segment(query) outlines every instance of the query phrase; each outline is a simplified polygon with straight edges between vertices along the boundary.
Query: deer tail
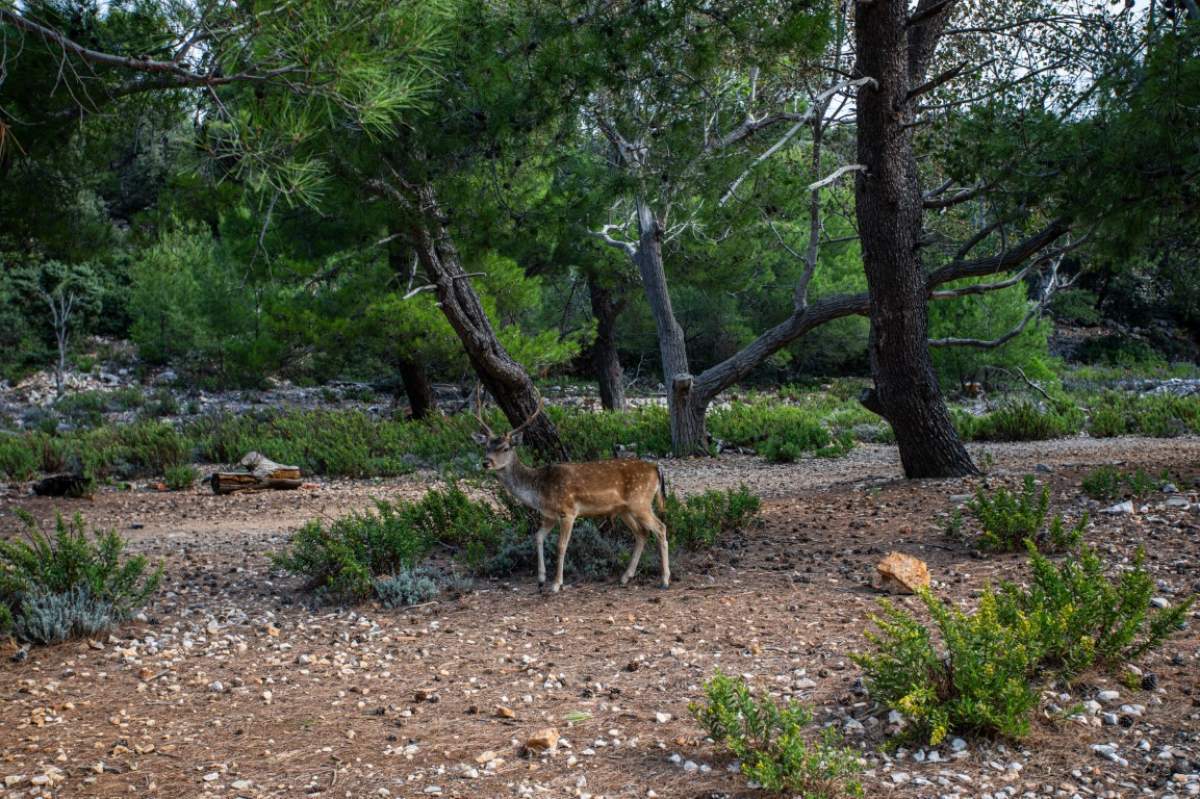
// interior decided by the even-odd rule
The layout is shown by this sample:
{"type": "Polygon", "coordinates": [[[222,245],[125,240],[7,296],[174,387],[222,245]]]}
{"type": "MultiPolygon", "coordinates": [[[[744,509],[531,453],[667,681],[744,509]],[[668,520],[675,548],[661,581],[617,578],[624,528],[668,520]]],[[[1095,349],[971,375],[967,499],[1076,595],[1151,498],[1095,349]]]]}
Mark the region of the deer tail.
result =
{"type": "Polygon", "coordinates": [[[659,485],[655,497],[655,504],[660,511],[665,511],[665,504],[668,487],[665,470],[661,464],[657,464],[656,468],[657,470],[659,485]]]}

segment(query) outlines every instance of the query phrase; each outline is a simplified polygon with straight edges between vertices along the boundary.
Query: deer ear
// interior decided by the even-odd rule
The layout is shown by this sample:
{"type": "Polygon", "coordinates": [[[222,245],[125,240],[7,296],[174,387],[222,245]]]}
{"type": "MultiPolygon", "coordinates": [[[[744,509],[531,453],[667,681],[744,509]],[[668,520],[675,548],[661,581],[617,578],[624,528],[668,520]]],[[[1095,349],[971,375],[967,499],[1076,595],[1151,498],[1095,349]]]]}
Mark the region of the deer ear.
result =
{"type": "Polygon", "coordinates": [[[477,444],[482,445],[486,445],[488,441],[488,436],[482,433],[477,432],[472,435],[473,439],[477,444]]]}
{"type": "Polygon", "coordinates": [[[509,439],[512,446],[517,447],[522,444],[522,439],[523,433],[519,431],[511,435],[509,439]]]}

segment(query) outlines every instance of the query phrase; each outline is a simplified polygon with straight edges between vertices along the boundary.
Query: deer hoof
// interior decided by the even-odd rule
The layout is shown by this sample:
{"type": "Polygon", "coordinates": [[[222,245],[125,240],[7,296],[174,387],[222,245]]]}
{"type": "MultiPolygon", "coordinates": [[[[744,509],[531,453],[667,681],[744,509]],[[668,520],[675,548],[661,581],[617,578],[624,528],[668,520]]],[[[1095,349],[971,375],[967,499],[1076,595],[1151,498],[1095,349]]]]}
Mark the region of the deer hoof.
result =
{"type": "Polygon", "coordinates": [[[669,583],[665,582],[661,583],[660,583],[659,587],[661,590],[665,590],[669,588],[669,583]]]}
{"type": "Polygon", "coordinates": [[[557,593],[561,590],[562,584],[560,583],[554,583],[550,588],[550,593],[557,593]]]}
{"type": "Polygon", "coordinates": [[[545,582],[543,581],[539,581],[537,585],[538,589],[539,594],[540,593],[544,592],[545,588],[545,582]]]}

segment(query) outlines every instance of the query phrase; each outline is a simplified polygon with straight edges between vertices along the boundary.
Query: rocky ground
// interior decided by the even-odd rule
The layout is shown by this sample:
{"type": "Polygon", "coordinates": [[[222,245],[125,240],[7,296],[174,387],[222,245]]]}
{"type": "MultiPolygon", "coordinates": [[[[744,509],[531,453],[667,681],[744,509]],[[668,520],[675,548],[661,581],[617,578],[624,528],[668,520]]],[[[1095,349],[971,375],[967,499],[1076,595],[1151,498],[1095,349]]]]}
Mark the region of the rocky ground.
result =
{"type": "MultiPolygon", "coordinates": [[[[17,653],[10,647],[0,664],[0,796],[111,797],[408,797],[756,797],[726,755],[704,742],[686,707],[715,668],[744,676],[762,689],[810,703],[821,722],[837,724],[864,753],[866,796],[927,797],[1077,797],[1190,796],[1200,794],[1200,622],[1140,663],[1145,686],[1132,689],[1105,675],[1089,675],[1068,692],[1050,692],[1029,738],[1019,743],[958,738],[936,748],[887,746],[888,717],[863,696],[849,653],[859,648],[877,596],[867,585],[874,562],[892,548],[927,560],[939,594],[966,601],[996,579],[1023,577],[1021,556],[977,557],[970,544],[945,537],[944,517],[980,480],[902,482],[893,448],[862,446],[845,459],[776,466],[742,456],[668,463],[674,489],[684,493],[745,483],[765,498],[762,524],[710,551],[683,557],[672,589],[659,592],[649,576],[627,589],[612,583],[574,584],[558,595],[538,595],[532,578],[482,583],[471,594],[410,609],[308,607],[295,582],[271,571],[266,555],[305,520],[367,506],[373,497],[415,497],[432,483],[429,474],[384,481],[329,481],[299,492],[215,497],[208,493],[102,492],[92,502],[33,498],[19,486],[0,493],[0,534],[16,534],[12,508],[24,507],[40,518],[79,511],[94,525],[116,528],[166,567],[165,585],[141,619],[106,638],[17,653]],[[556,747],[528,755],[526,744],[558,735],[556,747]]],[[[1079,479],[1093,466],[1110,462],[1172,472],[1180,494],[1156,495],[1126,514],[1096,514],[1087,538],[1118,559],[1144,546],[1162,598],[1173,601],[1199,589],[1200,524],[1194,487],[1200,472],[1200,440],[1069,440],[976,448],[993,463],[987,483],[1015,483],[1027,472],[1053,487],[1053,508],[1072,518],[1097,507],[1079,491],[1079,479]]]]}

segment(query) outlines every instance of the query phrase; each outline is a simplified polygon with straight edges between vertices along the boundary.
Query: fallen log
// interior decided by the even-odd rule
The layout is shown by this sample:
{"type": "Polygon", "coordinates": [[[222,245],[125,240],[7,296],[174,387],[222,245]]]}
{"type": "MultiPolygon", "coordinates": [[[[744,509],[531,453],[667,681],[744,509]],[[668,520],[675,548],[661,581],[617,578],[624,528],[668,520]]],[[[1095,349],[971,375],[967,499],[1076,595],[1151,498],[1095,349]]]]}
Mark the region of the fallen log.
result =
{"type": "Polygon", "coordinates": [[[279,464],[256,452],[250,452],[238,463],[247,471],[239,472],[216,472],[210,478],[210,484],[214,493],[220,495],[246,491],[275,490],[295,490],[300,488],[303,484],[299,467],[279,464]]]}
{"type": "Polygon", "coordinates": [[[36,482],[33,486],[33,493],[38,496],[84,498],[90,498],[94,492],[94,484],[82,475],[67,473],[61,473],[48,476],[36,482]]]}

